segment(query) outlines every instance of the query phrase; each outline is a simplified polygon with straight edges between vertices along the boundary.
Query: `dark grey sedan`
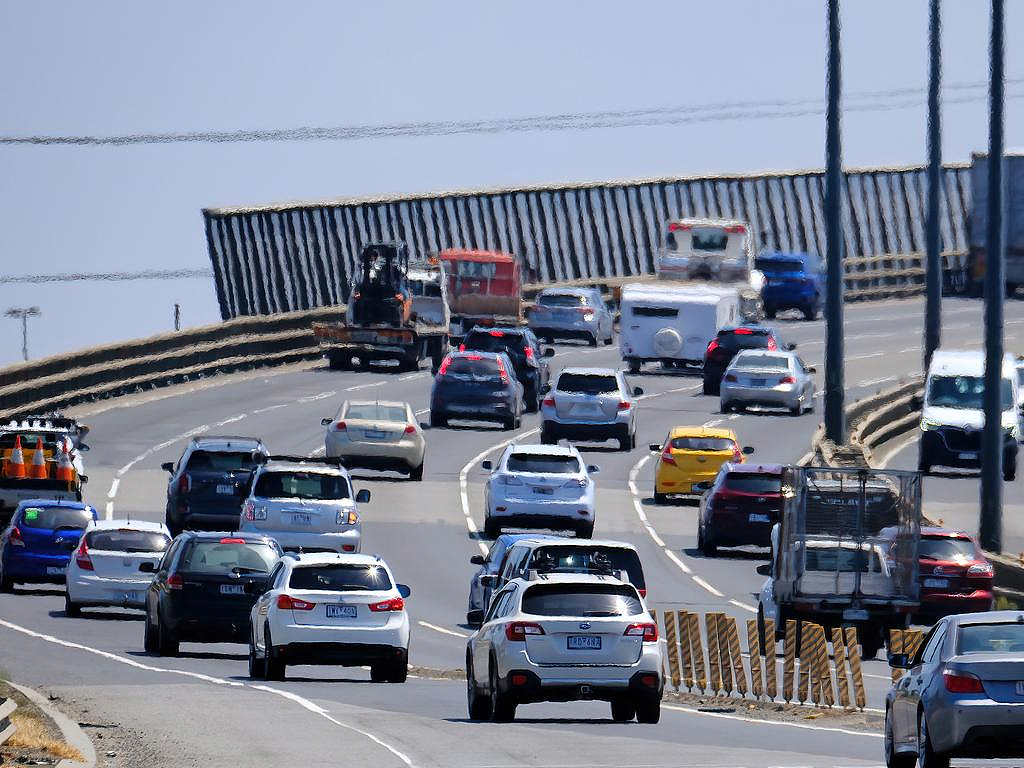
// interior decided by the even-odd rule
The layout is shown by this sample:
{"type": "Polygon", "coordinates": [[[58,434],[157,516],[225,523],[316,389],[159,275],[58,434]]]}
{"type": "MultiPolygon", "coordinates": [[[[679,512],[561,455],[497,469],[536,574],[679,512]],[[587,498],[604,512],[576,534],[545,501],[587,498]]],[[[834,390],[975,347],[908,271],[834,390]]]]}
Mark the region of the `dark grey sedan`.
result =
{"type": "Polygon", "coordinates": [[[916,759],[922,768],[948,766],[951,758],[1024,758],[1024,611],[999,611],[948,616],[934,626],[912,659],[901,653],[890,656],[890,666],[907,670],[887,695],[885,727],[885,754],[887,766],[913,766],[916,759]]]}

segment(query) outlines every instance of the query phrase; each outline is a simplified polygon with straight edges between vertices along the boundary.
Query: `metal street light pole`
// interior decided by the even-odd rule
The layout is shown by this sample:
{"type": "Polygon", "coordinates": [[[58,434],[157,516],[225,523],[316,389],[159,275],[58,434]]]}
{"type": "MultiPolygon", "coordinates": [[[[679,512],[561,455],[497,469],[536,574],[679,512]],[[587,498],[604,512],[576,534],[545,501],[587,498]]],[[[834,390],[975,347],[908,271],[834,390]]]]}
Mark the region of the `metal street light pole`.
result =
{"type": "Polygon", "coordinates": [[[1002,536],[1003,455],[1004,435],[1002,423],[1002,373],[1003,351],[1005,229],[1004,218],[1004,5],[1003,0],[991,0],[989,144],[987,162],[987,220],[984,287],[985,359],[983,404],[985,417],[982,438],[982,471],[980,520],[979,529],[981,546],[986,550],[1000,553],[1002,536]]]}
{"type": "Polygon", "coordinates": [[[927,140],[928,154],[926,232],[926,306],[924,328],[924,371],[928,370],[933,353],[941,344],[941,306],[942,276],[940,230],[941,130],[940,96],[941,80],[941,27],[940,0],[929,0],[929,70],[927,140]]]}
{"type": "Polygon", "coordinates": [[[27,321],[29,317],[36,317],[41,315],[41,310],[35,305],[30,307],[13,307],[6,310],[5,316],[14,319],[20,319],[22,322],[22,327],[23,343],[22,348],[23,358],[26,362],[29,358],[28,354],[27,331],[27,321]]]}

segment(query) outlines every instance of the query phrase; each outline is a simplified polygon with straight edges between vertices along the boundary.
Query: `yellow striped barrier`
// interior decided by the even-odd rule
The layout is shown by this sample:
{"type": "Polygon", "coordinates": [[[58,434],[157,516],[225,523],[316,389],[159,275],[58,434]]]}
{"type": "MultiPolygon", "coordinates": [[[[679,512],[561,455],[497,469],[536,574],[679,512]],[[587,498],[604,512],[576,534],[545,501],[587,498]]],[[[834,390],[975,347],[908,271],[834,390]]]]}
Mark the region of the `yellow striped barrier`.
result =
{"type": "Polygon", "coordinates": [[[851,705],[850,700],[845,647],[842,628],[833,627],[831,631],[832,638],[833,654],[836,672],[836,678],[838,689],[838,698],[840,706],[848,709],[851,705]]]}
{"type": "Polygon", "coordinates": [[[762,653],[756,620],[749,618],[746,622],[751,680],[751,690],[754,697],[759,700],[763,694],[761,657],[762,653]]]}
{"type": "Polygon", "coordinates": [[[717,695],[722,689],[722,678],[718,637],[717,613],[707,613],[705,617],[705,624],[708,652],[709,680],[710,691],[717,695]]]}
{"type": "Polygon", "coordinates": [[[773,700],[777,697],[777,673],[776,650],[776,634],[775,621],[772,619],[764,619],[765,629],[764,635],[765,639],[765,646],[763,650],[765,657],[765,692],[768,697],[773,700]]]}
{"type": "Polygon", "coordinates": [[[854,690],[855,703],[858,709],[863,709],[866,705],[866,697],[862,674],[860,648],[857,639],[856,629],[852,627],[843,627],[846,644],[846,649],[850,664],[854,690]]]}
{"type": "Polygon", "coordinates": [[[665,635],[668,653],[669,667],[672,684],[675,690],[679,690],[681,681],[680,672],[679,647],[677,639],[677,630],[675,613],[671,611],[663,611],[663,618],[665,629],[665,635]]]}
{"type": "Polygon", "coordinates": [[[794,697],[794,678],[797,622],[790,619],[786,620],[784,646],[783,696],[786,703],[790,703],[794,697]]]}

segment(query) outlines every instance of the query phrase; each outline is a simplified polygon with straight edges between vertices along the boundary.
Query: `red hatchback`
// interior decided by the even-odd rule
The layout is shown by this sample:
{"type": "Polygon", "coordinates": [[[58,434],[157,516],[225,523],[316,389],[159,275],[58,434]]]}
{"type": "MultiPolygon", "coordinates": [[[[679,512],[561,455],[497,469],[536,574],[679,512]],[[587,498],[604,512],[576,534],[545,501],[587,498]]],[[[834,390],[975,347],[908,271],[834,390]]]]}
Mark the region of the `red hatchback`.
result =
{"type": "Polygon", "coordinates": [[[711,487],[701,498],[698,520],[698,548],[707,556],[715,556],[719,546],[729,547],[746,546],[770,547],[772,527],[779,521],[782,509],[781,483],[783,466],[775,464],[759,464],[726,462],[721,467],[711,487]]]}

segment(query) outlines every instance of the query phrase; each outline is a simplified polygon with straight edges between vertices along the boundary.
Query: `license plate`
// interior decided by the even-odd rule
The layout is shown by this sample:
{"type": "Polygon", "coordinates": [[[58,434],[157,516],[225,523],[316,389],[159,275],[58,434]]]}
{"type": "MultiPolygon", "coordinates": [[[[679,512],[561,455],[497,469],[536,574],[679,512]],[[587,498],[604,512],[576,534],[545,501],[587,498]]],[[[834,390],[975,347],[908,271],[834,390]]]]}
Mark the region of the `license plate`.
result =
{"type": "Polygon", "coordinates": [[[535,494],[546,495],[553,495],[553,489],[544,487],[534,487],[533,490],[535,494]]]}
{"type": "Polygon", "coordinates": [[[923,585],[925,588],[942,589],[949,587],[949,580],[940,578],[927,578],[923,580],[923,585]]]}
{"type": "Polygon", "coordinates": [[[761,387],[766,385],[766,379],[762,378],[751,378],[750,381],[750,385],[756,387],[761,387]]]}
{"type": "Polygon", "coordinates": [[[769,518],[767,514],[755,513],[751,513],[749,516],[749,522],[769,522],[769,518]]]}
{"type": "Polygon", "coordinates": [[[229,484],[218,484],[216,487],[216,493],[223,495],[234,495],[234,486],[229,484]]]}
{"type": "Polygon", "coordinates": [[[365,430],[364,433],[367,439],[384,439],[386,436],[386,432],[379,430],[365,430]]]}
{"type": "Polygon", "coordinates": [[[570,650],[600,650],[602,639],[600,636],[588,635],[583,636],[573,635],[567,636],[567,648],[570,650]]]}
{"type": "Polygon", "coordinates": [[[310,514],[302,513],[296,513],[292,515],[292,525],[311,525],[312,519],[310,514]]]}
{"type": "Polygon", "coordinates": [[[327,618],[356,618],[357,614],[357,607],[350,605],[334,605],[328,604],[326,607],[326,614],[327,618]]]}
{"type": "Polygon", "coordinates": [[[60,576],[66,574],[66,567],[46,567],[46,574],[52,576],[60,576]]]}
{"type": "Polygon", "coordinates": [[[244,585],[240,584],[222,584],[220,587],[221,594],[236,595],[245,595],[244,585]]]}
{"type": "Polygon", "coordinates": [[[868,611],[863,609],[847,609],[843,611],[843,621],[866,621],[869,617],[868,611]]]}
{"type": "Polygon", "coordinates": [[[975,452],[962,452],[957,455],[960,460],[973,460],[977,458],[978,454],[975,452]]]}

